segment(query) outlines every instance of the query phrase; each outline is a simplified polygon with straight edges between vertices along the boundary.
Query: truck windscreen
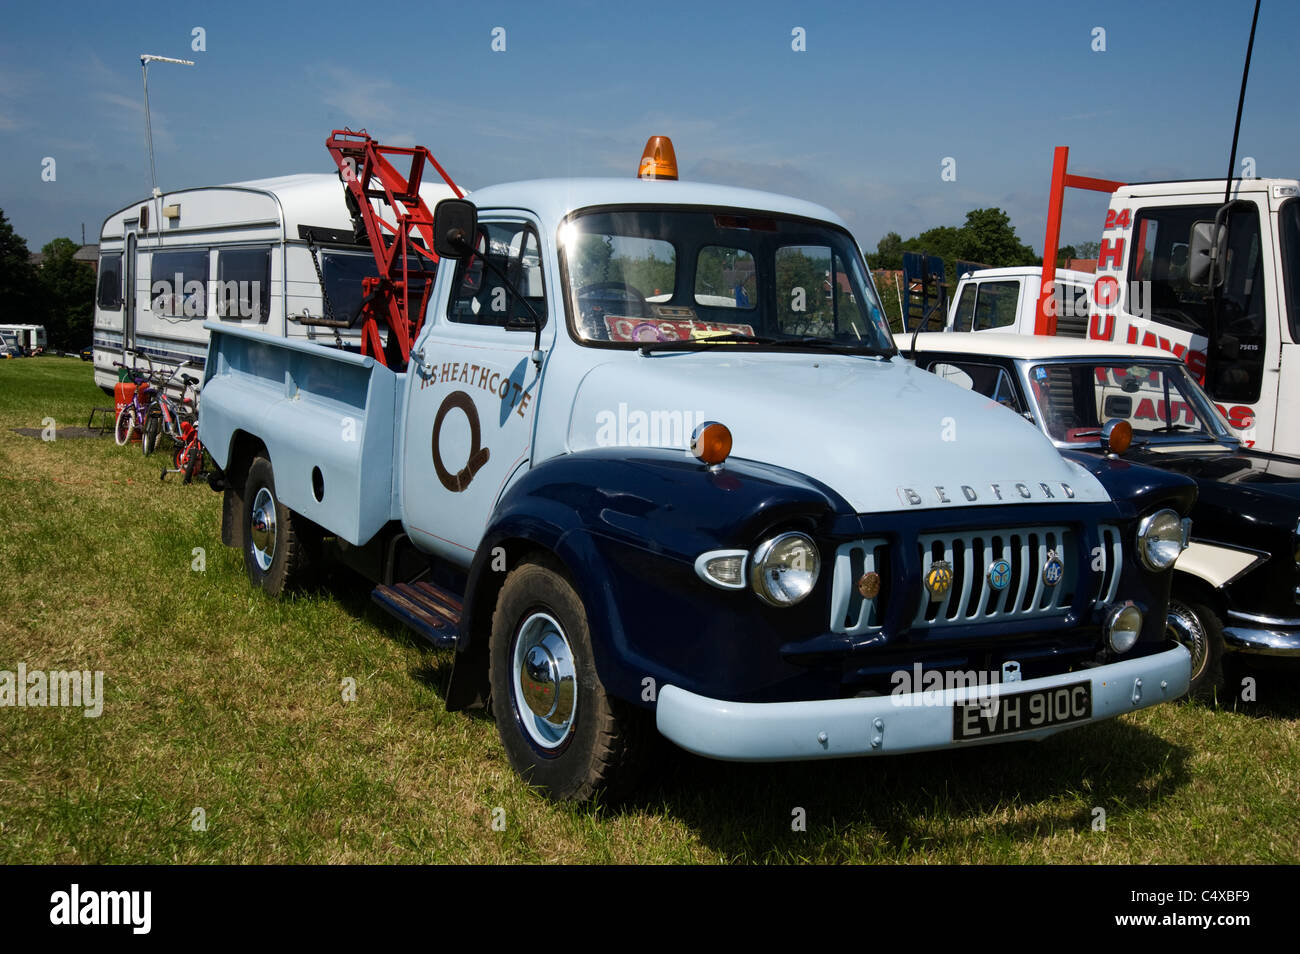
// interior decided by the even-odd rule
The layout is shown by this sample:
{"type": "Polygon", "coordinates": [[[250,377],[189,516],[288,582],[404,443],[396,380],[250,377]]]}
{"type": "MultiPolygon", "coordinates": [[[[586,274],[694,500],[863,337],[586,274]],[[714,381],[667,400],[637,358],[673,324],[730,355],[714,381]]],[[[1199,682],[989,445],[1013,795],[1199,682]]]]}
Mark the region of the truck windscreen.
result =
{"type": "Polygon", "coordinates": [[[575,214],[561,226],[560,240],[571,331],[580,342],[637,347],[647,342],[683,342],[727,338],[743,345],[745,339],[787,345],[814,338],[845,347],[893,352],[893,344],[884,314],[854,242],[848,234],[825,223],[762,214],[662,209],[610,209],[575,214]]]}

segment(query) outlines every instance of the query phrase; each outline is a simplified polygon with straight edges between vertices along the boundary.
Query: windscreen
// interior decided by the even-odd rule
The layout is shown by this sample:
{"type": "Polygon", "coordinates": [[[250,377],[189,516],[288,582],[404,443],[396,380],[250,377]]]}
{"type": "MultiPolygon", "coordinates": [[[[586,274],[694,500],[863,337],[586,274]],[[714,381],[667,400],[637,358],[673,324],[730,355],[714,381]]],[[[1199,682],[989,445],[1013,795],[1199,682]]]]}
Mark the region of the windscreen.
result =
{"type": "Polygon", "coordinates": [[[849,349],[894,350],[887,323],[854,241],[846,232],[825,223],[753,213],[667,209],[615,209],[576,214],[562,226],[560,235],[571,329],[580,342],[634,346],[646,342],[686,342],[725,338],[795,345],[810,338],[849,349]]]}
{"type": "Polygon", "coordinates": [[[1165,439],[1217,439],[1225,434],[1204,394],[1181,363],[1163,362],[1144,364],[1136,362],[1109,363],[1073,362],[1035,365],[1030,371],[1031,394],[1052,439],[1067,443],[1095,443],[1105,423],[1115,418],[1131,423],[1135,440],[1165,439]]]}

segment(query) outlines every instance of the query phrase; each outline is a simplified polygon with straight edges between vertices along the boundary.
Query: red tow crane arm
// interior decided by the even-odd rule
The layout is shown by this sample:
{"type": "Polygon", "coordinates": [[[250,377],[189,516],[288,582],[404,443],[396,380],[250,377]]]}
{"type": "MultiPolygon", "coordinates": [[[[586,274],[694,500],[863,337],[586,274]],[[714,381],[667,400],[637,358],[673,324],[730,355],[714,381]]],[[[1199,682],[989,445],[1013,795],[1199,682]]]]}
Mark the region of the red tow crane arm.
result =
{"type": "Polygon", "coordinates": [[[1040,292],[1036,310],[1035,335],[1055,335],[1057,325],[1055,308],[1049,305],[1053,295],[1055,275],[1055,263],[1059,247],[1059,238],[1065,188],[1069,187],[1105,193],[1112,193],[1126,184],[1121,182],[1074,175],[1068,172],[1069,147],[1059,146],[1054,150],[1053,170],[1050,188],[1049,205],[1044,245],[1040,292]]]}
{"type": "Polygon", "coordinates": [[[421,328],[433,284],[432,266],[438,262],[433,239],[433,214],[419,195],[426,162],[436,171],[459,198],[464,194],[427,148],[387,146],[377,143],[364,131],[334,130],[325,142],[347,191],[345,196],[358,234],[364,229],[377,265],[378,276],[363,278],[362,331],[362,354],[373,356],[386,366],[400,359],[403,368],[409,360],[411,346],[421,328]],[[388,355],[379,334],[379,321],[383,321],[389,332],[388,355]],[[409,171],[404,176],[390,159],[409,160],[409,171]],[[372,200],[378,200],[382,213],[372,200]]]}

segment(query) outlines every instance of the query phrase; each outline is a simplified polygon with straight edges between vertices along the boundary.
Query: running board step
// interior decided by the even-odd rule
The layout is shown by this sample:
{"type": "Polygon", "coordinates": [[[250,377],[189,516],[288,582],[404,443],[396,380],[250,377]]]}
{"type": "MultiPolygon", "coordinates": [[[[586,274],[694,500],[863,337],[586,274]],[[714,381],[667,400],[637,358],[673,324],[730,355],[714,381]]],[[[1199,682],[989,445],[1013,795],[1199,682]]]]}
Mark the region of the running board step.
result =
{"type": "Polygon", "coordinates": [[[381,585],[372,590],[371,598],[377,605],[438,648],[455,648],[457,638],[458,626],[462,611],[461,601],[450,592],[429,582],[401,583],[393,586],[381,585]]]}

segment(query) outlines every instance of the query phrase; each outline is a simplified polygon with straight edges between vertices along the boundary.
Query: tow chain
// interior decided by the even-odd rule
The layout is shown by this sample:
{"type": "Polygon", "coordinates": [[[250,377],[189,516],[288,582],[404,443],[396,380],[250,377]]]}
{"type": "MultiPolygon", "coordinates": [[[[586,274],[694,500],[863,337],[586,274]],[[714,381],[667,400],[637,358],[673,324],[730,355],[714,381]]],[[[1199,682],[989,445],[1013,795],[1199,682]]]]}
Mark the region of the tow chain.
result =
{"type": "Polygon", "coordinates": [[[314,242],[314,233],[309,229],[305,231],[309,252],[321,292],[326,321],[324,323],[331,327],[338,347],[342,347],[342,339],[338,329],[342,324],[336,319],[326,286],[318,255],[318,248],[314,242]]]}

